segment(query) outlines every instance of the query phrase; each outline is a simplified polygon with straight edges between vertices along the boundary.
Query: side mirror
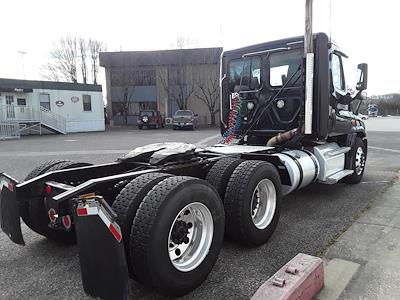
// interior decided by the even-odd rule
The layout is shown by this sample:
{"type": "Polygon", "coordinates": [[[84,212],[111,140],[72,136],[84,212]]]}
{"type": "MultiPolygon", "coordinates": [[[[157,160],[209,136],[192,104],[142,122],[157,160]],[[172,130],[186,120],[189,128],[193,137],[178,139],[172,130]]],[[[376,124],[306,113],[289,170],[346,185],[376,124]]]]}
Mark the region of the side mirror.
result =
{"type": "Polygon", "coordinates": [[[358,65],[358,71],[357,76],[358,80],[357,83],[356,88],[358,91],[362,91],[367,89],[368,77],[368,64],[364,63],[362,63],[358,65]]]}

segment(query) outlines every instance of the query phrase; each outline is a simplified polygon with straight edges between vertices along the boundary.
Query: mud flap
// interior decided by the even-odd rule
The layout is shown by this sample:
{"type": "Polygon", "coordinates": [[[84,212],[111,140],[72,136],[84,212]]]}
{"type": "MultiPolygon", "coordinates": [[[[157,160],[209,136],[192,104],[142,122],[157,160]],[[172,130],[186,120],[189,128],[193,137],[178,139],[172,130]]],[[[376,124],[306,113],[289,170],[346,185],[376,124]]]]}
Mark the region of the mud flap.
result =
{"type": "Polygon", "coordinates": [[[129,278],[124,248],[122,241],[121,231],[118,225],[115,221],[115,214],[102,197],[96,197],[91,199],[76,199],[74,205],[74,213],[75,227],[77,239],[83,286],[86,293],[92,296],[107,299],[128,299],[129,295],[129,287],[128,282],[129,278]]]}
{"type": "Polygon", "coordinates": [[[20,221],[19,206],[17,200],[16,184],[19,183],[14,179],[5,173],[1,173],[0,176],[0,223],[2,231],[7,234],[10,239],[14,242],[21,245],[25,245],[22,234],[20,221]]]}

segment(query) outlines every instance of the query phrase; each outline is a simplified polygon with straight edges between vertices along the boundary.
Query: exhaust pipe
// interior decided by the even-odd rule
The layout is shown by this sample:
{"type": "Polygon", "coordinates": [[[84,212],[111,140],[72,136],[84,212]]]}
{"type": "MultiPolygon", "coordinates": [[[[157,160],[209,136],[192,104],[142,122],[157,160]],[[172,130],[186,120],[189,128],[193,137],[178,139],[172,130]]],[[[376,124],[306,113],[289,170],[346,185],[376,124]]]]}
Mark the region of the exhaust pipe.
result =
{"type": "Polygon", "coordinates": [[[313,0],[306,0],[305,13],[305,24],[304,47],[304,55],[306,62],[305,100],[305,134],[311,134],[312,132],[313,103],[313,82],[314,64],[313,41],[312,23],[313,7],[313,0]]]}

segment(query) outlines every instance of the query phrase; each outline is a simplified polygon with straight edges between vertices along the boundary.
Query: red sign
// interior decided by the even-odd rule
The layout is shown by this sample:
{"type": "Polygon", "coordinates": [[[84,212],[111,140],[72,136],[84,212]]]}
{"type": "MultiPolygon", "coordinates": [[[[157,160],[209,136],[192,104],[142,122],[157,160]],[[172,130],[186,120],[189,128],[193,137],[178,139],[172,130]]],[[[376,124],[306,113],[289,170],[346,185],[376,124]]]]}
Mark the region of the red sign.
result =
{"type": "Polygon", "coordinates": [[[75,96],[73,96],[72,98],[71,96],[71,100],[73,103],[77,103],[79,101],[79,97],[75,96]]]}
{"type": "Polygon", "coordinates": [[[60,100],[56,101],[55,104],[59,107],[60,107],[64,106],[64,102],[60,100]]]}

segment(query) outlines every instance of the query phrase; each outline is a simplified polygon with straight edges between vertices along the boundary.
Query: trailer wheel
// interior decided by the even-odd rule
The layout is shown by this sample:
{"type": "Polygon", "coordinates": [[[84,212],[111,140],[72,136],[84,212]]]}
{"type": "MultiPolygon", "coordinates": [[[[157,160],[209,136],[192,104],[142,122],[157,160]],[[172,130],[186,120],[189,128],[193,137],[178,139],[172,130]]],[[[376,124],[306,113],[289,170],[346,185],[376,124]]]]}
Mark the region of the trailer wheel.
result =
{"type": "MultiPolygon", "coordinates": [[[[49,218],[45,207],[44,198],[36,198],[34,199],[30,199],[29,204],[29,216],[31,223],[29,227],[34,231],[44,236],[53,241],[65,244],[72,244],[76,242],[75,231],[73,227],[70,231],[55,230],[49,227],[49,218]]],[[[71,161],[64,161],[54,165],[45,171],[48,172],[72,168],[85,166],[92,165],[88,163],[75,162],[71,161]]]]}
{"type": "Polygon", "coordinates": [[[348,183],[349,184],[355,184],[359,183],[362,179],[364,173],[367,155],[367,149],[366,145],[363,140],[359,137],[356,137],[353,145],[350,154],[352,158],[352,166],[353,174],[350,175],[344,178],[344,182],[348,183]]]}
{"type": "Polygon", "coordinates": [[[247,246],[259,246],[263,244],[268,240],[275,230],[279,220],[280,212],[280,203],[282,195],[280,177],[278,172],[274,166],[267,162],[252,160],[248,160],[241,163],[235,170],[229,180],[226,191],[224,204],[226,217],[225,228],[228,237],[236,241],[247,246]]]}
{"type": "Polygon", "coordinates": [[[215,187],[220,196],[223,201],[224,199],[225,193],[228,182],[232,174],[235,169],[243,160],[236,158],[222,158],[213,165],[207,174],[206,179],[209,183],[215,187]]]}
{"type": "Polygon", "coordinates": [[[137,279],[147,286],[152,287],[165,294],[176,296],[184,295],[201,284],[208,275],[216,261],[222,246],[224,231],[224,212],[222,202],[216,190],[204,180],[185,176],[175,176],[163,180],[154,187],[146,196],[141,203],[133,222],[130,240],[130,246],[132,266],[137,279]]]}
{"type": "MultiPolygon", "coordinates": [[[[47,172],[47,170],[54,166],[55,165],[69,161],[67,160],[52,160],[44,163],[36,167],[25,177],[24,181],[26,181],[36,177],[43,174],[47,172]]],[[[31,201],[27,200],[29,201],[20,202],[20,206],[19,207],[20,211],[20,215],[25,224],[32,229],[32,225],[30,216],[29,211],[29,202],[31,201]]],[[[38,232],[36,233],[43,234],[39,232],[38,232]]]]}
{"type": "Polygon", "coordinates": [[[127,262],[130,273],[133,277],[134,274],[131,269],[129,245],[132,223],[140,204],[145,196],[157,183],[173,175],[162,173],[149,173],[137,177],[130,181],[121,191],[116,198],[112,205],[113,210],[117,215],[117,222],[121,227],[127,262]]]}

